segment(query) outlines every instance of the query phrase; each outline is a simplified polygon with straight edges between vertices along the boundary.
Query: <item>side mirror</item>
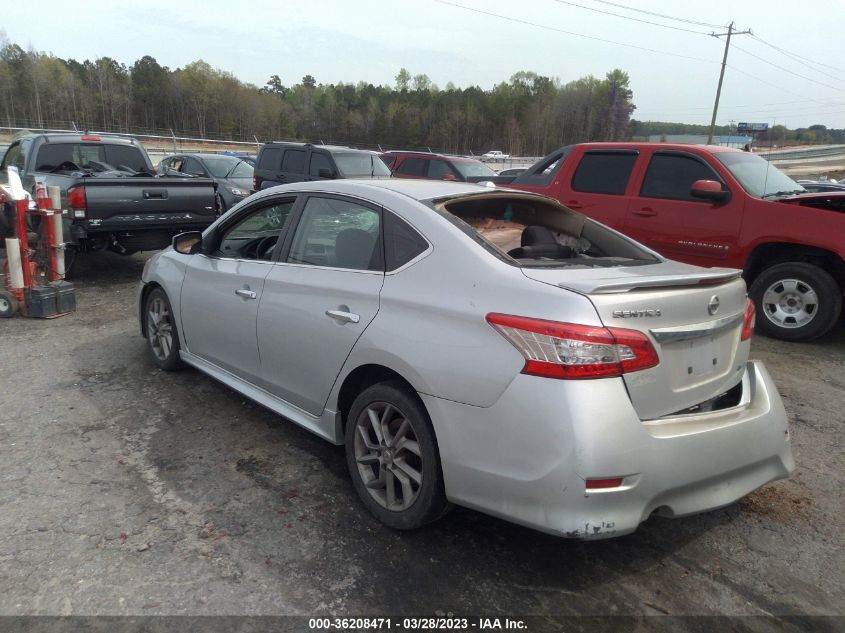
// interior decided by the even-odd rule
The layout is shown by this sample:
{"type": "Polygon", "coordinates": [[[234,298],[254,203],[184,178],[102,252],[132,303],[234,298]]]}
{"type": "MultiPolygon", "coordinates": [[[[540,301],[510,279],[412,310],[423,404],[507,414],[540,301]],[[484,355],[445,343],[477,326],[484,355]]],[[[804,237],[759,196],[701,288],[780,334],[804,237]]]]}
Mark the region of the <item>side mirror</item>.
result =
{"type": "Polygon", "coordinates": [[[697,180],[692,184],[690,192],[693,197],[709,200],[718,204],[727,202],[731,196],[730,191],[723,189],[722,183],[712,180],[697,180]]]}
{"type": "Polygon", "coordinates": [[[318,171],[318,176],[321,178],[335,178],[334,174],[331,169],[325,168],[320,168],[318,171]]]}
{"type": "Polygon", "coordinates": [[[202,243],[202,233],[199,231],[191,231],[187,232],[181,233],[173,237],[172,242],[173,249],[178,252],[184,254],[193,254],[199,251],[202,243]]]}
{"type": "Polygon", "coordinates": [[[454,174],[448,173],[442,177],[442,180],[447,181],[455,181],[458,179],[457,178],[454,174]]]}

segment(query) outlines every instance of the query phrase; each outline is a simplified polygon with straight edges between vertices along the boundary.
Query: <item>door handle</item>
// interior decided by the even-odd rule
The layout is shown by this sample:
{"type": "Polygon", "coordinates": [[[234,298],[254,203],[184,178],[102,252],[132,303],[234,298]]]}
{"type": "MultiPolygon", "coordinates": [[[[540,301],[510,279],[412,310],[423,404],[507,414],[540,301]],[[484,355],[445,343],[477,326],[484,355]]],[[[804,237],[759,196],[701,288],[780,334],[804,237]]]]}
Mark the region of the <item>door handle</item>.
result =
{"type": "Polygon", "coordinates": [[[328,316],[342,323],[348,322],[351,323],[359,323],[360,319],[360,315],[349,312],[337,310],[328,310],[324,313],[328,316]]]}
{"type": "Polygon", "coordinates": [[[246,288],[245,288],[235,290],[235,294],[243,298],[248,299],[257,299],[257,293],[246,288]]]}
{"type": "Polygon", "coordinates": [[[632,210],[632,214],[639,216],[646,217],[655,216],[659,213],[653,209],[649,207],[644,207],[644,208],[632,210]]]}
{"type": "Polygon", "coordinates": [[[579,201],[575,200],[571,200],[567,202],[565,206],[571,209],[575,210],[583,208],[583,206],[579,201]]]}

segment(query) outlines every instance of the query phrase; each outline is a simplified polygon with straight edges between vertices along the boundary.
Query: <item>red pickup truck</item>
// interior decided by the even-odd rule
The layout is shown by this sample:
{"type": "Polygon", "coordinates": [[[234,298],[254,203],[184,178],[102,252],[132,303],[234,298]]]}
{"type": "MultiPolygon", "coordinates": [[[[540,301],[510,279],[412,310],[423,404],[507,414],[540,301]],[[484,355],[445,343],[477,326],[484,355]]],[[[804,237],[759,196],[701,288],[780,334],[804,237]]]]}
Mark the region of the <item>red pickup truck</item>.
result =
{"type": "Polygon", "coordinates": [[[732,267],[742,269],[757,309],[757,328],[769,336],[787,340],[809,340],[826,334],[840,319],[845,281],[845,193],[806,193],[801,186],[758,155],[724,147],[644,143],[591,143],[566,146],[549,155],[512,180],[505,178],[494,179],[497,185],[544,194],[630,236],[671,259],[704,266],[732,267]]]}

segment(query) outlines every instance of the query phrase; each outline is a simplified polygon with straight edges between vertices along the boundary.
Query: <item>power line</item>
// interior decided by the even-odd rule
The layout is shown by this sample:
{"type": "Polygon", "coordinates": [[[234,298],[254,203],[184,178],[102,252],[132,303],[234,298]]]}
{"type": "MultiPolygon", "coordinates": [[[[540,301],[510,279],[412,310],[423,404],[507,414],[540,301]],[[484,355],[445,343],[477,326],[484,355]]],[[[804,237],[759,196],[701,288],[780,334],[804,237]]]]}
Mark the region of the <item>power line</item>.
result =
{"type": "Polygon", "coordinates": [[[508,21],[591,40],[635,49],[653,53],[712,64],[717,62],[710,60],[657,49],[650,48],[579,33],[521,19],[503,15],[445,0],[433,0],[438,3],[508,21]]]}
{"type": "Polygon", "coordinates": [[[752,34],[754,39],[780,53],[795,60],[799,60],[811,64],[834,70],[841,72],[845,72],[843,69],[810,59],[784,49],[770,43],[756,35],[752,34]]]}
{"type": "Polygon", "coordinates": [[[765,80],[764,80],[753,74],[728,64],[727,67],[733,71],[749,77],[754,80],[777,89],[782,92],[798,97],[803,97],[802,101],[812,101],[818,103],[823,103],[825,102],[798,93],[782,87],[765,80]]]}
{"type": "Polygon", "coordinates": [[[637,22],[674,30],[701,35],[708,35],[708,33],[696,30],[688,29],[637,18],[595,8],[585,6],[577,3],[564,0],[555,0],[555,2],[603,14],[621,18],[637,22]]]}
{"type": "Polygon", "coordinates": [[[713,28],[724,28],[726,25],[713,24],[682,18],[660,13],[632,7],[622,4],[605,0],[592,0],[596,2],[635,12],[663,18],[691,24],[713,28]]]}
{"type": "MultiPolygon", "coordinates": [[[[750,36],[762,44],[793,60],[805,65],[810,64],[816,66],[820,66],[841,72],[845,72],[843,69],[820,62],[815,61],[807,57],[803,57],[797,53],[792,53],[785,49],[775,45],[752,33],[750,36]]],[[[815,72],[826,73],[829,77],[831,75],[822,70],[811,69],[817,71],[815,72]]]]}
{"type": "Polygon", "coordinates": [[[783,67],[740,47],[736,45],[734,47],[738,50],[767,64],[777,69],[781,70],[790,74],[833,90],[841,92],[845,92],[845,89],[841,88],[825,83],[795,72],[783,67]]]}

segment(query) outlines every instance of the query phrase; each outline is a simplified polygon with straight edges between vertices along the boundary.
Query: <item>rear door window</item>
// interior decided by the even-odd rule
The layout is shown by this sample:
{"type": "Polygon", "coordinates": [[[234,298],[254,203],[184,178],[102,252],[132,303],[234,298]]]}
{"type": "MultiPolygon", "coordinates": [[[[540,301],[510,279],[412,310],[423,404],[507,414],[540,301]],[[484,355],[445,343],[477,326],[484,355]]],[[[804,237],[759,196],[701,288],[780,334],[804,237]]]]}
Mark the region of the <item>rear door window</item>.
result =
{"type": "Polygon", "coordinates": [[[398,174],[413,176],[424,177],[426,173],[427,161],[426,159],[418,158],[406,158],[396,170],[397,175],[398,174]]]}
{"type": "Polygon", "coordinates": [[[652,157],[647,170],[640,193],[641,197],[659,198],[700,202],[710,205],[709,201],[693,197],[690,192],[693,183],[698,180],[721,180],[711,167],[694,157],[682,154],[662,153],[657,153],[652,157]]]}
{"type": "Polygon", "coordinates": [[[316,196],[310,196],[306,203],[294,235],[287,261],[293,263],[356,270],[383,270],[380,226],[381,222],[379,211],[354,201],[316,196]]]}
{"type": "Polygon", "coordinates": [[[572,180],[572,189],[581,192],[614,195],[624,195],[634,165],[638,156],[637,152],[614,151],[596,151],[585,153],[578,166],[572,180]]]}
{"type": "Polygon", "coordinates": [[[184,173],[194,176],[202,177],[207,175],[204,169],[200,163],[196,159],[187,157],[181,170],[184,173]]]}
{"type": "Polygon", "coordinates": [[[258,165],[258,169],[273,171],[273,172],[278,171],[281,163],[281,159],[282,149],[277,147],[266,147],[261,153],[258,165]]]}
{"type": "Polygon", "coordinates": [[[305,159],[305,151],[288,149],[284,155],[282,166],[282,172],[304,173],[305,159]]]}

